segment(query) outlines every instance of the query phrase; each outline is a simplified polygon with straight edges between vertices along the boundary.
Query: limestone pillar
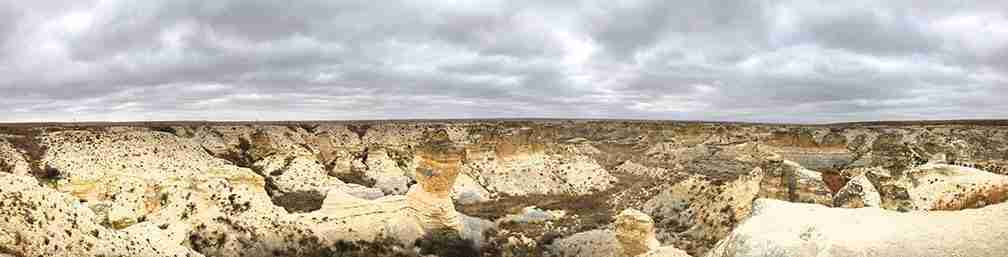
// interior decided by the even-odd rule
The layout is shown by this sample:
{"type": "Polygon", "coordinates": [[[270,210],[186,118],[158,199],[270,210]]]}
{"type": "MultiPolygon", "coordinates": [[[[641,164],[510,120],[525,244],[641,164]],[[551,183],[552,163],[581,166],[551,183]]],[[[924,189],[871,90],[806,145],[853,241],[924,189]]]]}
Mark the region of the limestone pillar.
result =
{"type": "Polygon", "coordinates": [[[615,230],[616,238],[622,247],[624,255],[630,257],[637,256],[659,248],[660,244],[657,239],[653,219],[648,215],[634,209],[627,209],[619,213],[615,218],[615,230]]]}
{"type": "Polygon", "coordinates": [[[419,147],[415,154],[418,164],[414,174],[417,184],[413,185],[406,194],[409,211],[414,216],[425,231],[447,228],[461,232],[463,228],[461,218],[455,209],[450,195],[461,165],[465,155],[465,149],[460,145],[453,143],[447,137],[430,136],[429,141],[419,147]]]}

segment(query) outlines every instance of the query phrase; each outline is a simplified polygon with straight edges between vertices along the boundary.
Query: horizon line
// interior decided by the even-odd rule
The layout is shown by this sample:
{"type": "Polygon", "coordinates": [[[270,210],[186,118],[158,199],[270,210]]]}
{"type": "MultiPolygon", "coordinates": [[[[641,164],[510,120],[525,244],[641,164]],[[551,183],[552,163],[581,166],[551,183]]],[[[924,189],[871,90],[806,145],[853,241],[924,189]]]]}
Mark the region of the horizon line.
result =
{"type": "Polygon", "coordinates": [[[20,121],[16,122],[0,121],[0,126],[29,126],[33,125],[50,126],[80,126],[84,127],[107,126],[132,126],[180,125],[249,124],[276,125],[286,125],[312,123],[393,123],[397,122],[410,123],[438,122],[447,123],[470,122],[492,122],[497,121],[510,122],[533,121],[561,122],[566,121],[601,122],[684,123],[715,123],[761,125],[794,125],[817,126],[856,125],[1003,125],[1008,125],[1008,118],[1002,119],[930,119],[914,120],[904,119],[882,120],[867,120],[832,122],[815,122],[811,123],[793,122],[728,121],[722,120],[685,120],[663,119],[628,119],[606,118],[534,118],[526,117],[516,118],[425,118],[403,119],[360,119],[304,120],[168,120],[134,120],[112,121],[20,121]],[[907,124],[909,123],[922,123],[920,124],[907,124]]]}

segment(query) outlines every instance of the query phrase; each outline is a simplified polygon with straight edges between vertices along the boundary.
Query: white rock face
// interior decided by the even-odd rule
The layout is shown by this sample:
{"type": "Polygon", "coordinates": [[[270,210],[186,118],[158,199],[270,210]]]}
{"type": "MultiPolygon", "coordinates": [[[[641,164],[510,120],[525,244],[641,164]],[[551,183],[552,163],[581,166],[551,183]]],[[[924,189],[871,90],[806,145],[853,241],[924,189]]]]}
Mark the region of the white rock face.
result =
{"type": "Polygon", "coordinates": [[[401,168],[397,162],[390,157],[388,152],[384,150],[369,150],[366,165],[367,169],[364,171],[364,175],[375,182],[374,187],[382,190],[385,194],[392,195],[400,195],[404,194],[408,191],[410,182],[414,180],[408,176],[407,170],[415,169],[415,165],[411,163],[403,163],[408,166],[401,168]]]}
{"type": "Polygon", "coordinates": [[[943,164],[926,164],[907,172],[903,184],[907,186],[910,199],[917,210],[956,210],[982,207],[990,204],[1001,203],[1008,199],[1008,176],[1000,175],[972,168],[943,164]]]}
{"type": "Polygon", "coordinates": [[[451,197],[457,202],[461,204],[468,204],[489,201],[491,198],[492,194],[481,185],[474,179],[468,175],[463,173],[458,176],[452,191],[451,197]]]}
{"type": "Polygon", "coordinates": [[[67,131],[48,134],[41,140],[48,147],[43,163],[56,173],[53,183],[57,190],[69,193],[86,202],[92,207],[107,206],[107,222],[117,228],[123,228],[136,222],[142,217],[158,210],[162,206],[161,199],[171,186],[189,187],[210,179],[219,178],[237,183],[262,184],[262,179],[250,170],[234,166],[227,162],[209,155],[198,145],[163,132],[139,131],[97,134],[86,131],[67,131]]]}
{"type": "Polygon", "coordinates": [[[392,237],[405,244],[411,244],[418,238],[423,235],[424,230],[410,215],[407,210],[406,196],[388,196],[374,200],[361,199],[338,190],[331,190],[323,204],[320,210],[309,213],[293,215],[299,220],[310,225],[311,230],[322,238],[330,241],[341,240],[353,241],[358,240],[370,240],[383,237],[392,237]]]}
{"type": "Polygon", "coordinates": [[[844,187],[840,189],[834,197],[833,207],[853,208],[868,207],[881,207],[881,196],[872,183],[868,180],[866,176],[862,174],[855,177],[849,181],[844,187]]]}
{"type": "Polygon", "coordinates": [[[853,256],[915,256],[924,257],[955,256],[968,257],[999,256],[1008,250],[1008,223],[1004,222],[1008,217],[1008,204],[999,204],[977,209],[964,210],[902,213],[875,208],[861,208],[857,209],[831,208],[819,205],[791,203],[777,200],[759,199],[754,204],[753,215],[708,253],[708,257],[785,256],[809,256],[830,257],[853,256]]]}
{"type": "Polygon", "coordinates": [[[178,244],[178,241],[152,242],[147,235],[139,236],[135,234],[108,229],[96,223],[97,218],[94,213],[69,195],[39,186],[34,178],[18,175],[0,173],[0,216],[4,217],[0,222],[0,252],[9,253],[18,256],[181,256],[194,257],[202,255],[178,244]]]}

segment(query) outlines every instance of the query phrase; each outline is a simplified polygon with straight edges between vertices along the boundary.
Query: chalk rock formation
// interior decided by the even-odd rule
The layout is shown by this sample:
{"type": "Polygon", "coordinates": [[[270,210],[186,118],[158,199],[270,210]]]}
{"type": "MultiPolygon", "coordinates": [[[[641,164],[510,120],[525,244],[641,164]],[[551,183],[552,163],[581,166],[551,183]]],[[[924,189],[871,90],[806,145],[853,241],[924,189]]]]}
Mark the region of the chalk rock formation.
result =
{"type": "Polygon", "coordinates": [[[626,209],[617,215],[614,222],[616,234],[615,235],[620,244],[625,256],[635,256],[657,249],[660,245],[656,237],[655,232],[654,222],[651,217],[637,210],[631,209],[626,209]]]}
{"type": "Polygon", "coordinates": [[[1008,205],[1002,204],[967,210],[901,213],[875,208],[846,209],[842,208],[830,208],[819,205],[792,203],[769,199],[759,199],[754,204],[752,217],[743,223],[705,256],[712,257],[785,256],[811,256],[830,257],[853,256],[913,256],[928,257],[951,256],[973,257],[998,256],[1008,250],[1008,224],[1003,221],[1008,218],[1008,205]]]}
{"type": "Polygon", "coordinates": [[[852,208],[871,207],[881,207],[881,197],[879,193],[865,175],[862,174],[853,178],[842,188],[836,194],[833,199],[833,206],[836,207],[852,208]]]}
{"type": "Polygon", "coordinates": [[[234,166],[226,161],[210,156],[197,145],[167,133],[144,131],[134,131],[118,133],[97,133],[86,131],[66,131],[47,134],[40,140],[47,148],[43,162],[51,174],[46,179],[59,191],[69,193],[86,202],[89,207],[108,210],[100,212],[108,223],[119,228],[133,224],[147,214],[158,211],[162,205],[161,197],[169,192],[170,184],[185,188],[217,178],[236,183],[263,184],[263,179],[250,170],[234,166]]]}
{"type": "Polygon", "coordinates": [[[374,187],[381,189],[384,193],[389,194],[401,195],[406,193],[413,179],[408,176],[406,170],[410,170],[410,166],[414,166],[412,162],[397,161],[392,158],[387,150],[379,149],[373,149],[368,151],[365,166],[368,168],[362,172],[366,177],[374,181],[374,187]]]}
{"type": "Polygon", "coordinates": [[[825,181],[822,173],[802,167],[800,164],[789,160],[782,160],[778,158],[772,158],[766,172],[764,179],[761,184],[759,197],[785,200],[793,202],[816,203],[827,205],[832,205],[832,192],[825,181]]]}
{"type": "Polygon", "coordinates": [[[1005,201],[1008,197],[1008,176],[995,174],[980,170],[966,167],[944,164],[925,164],[895,175],[869,173],[869,179],[877,185],[882,197],[882,206],[887,209],[906,211],[913,210],[957,210],[969,208],[976,208],[1005,201]]]}
{"type": "Polygon", "coordinates": [[[376,238],[389,237],[396,239],[405,244],[411,244],[424,233],[423,229],[409,213],[406,196],[388,196],[373,200],[368,200],[356,197],[339,190],[330,190],[320,210],[308,213],[295,215],[306,224],[310,224],[310,228],[320,237],[330,241],[341,240],[353,241],[360,240],[371,240],[376,238]]]}
{"type": "Polygon", "coordinates": [[[712,245],[731,232],[734,226],[749,215],[752,200],[755,199],[760,189],[760,183],[763,179],[763,173],[761,168],[740,163],[729,163],[718,163],[696,164],[699,172],[709,172],[702,169],[710,169],[710,176],[692,175],[677,183],[665,186],[660,193],[644,204],[643,211],[661,220],[657,225],[658,238],[666,243],[689,250],[694,254],[706,251],[705,245],[712,245]]]}
{"type": "Polygon", "coordinates": [[[906,178],[913,186],[908,188],[908,193],[916,209],[923,210],[957,210],[969,208],[976,208],[1003,202],[1008,198],[1008,176],[999,175],[976,169],[950,165],[938,164],[929,164],[914,169],[906,173],[906,178]]]}
{"type": "Polygon", "coordinates": [[[449,228],[460,232],[463,231],[463,225],[450,196],[462,162],[465,157],[465,152],[464,148],[452,142],[446,136],[442,139],[433,139],[419,148],[416,154],[418,166],[414,175],[418,183],[412,187],[406,195],[409,208],[412,214],[426,230],[449,228]]]}
{"type": "Polygon", "coordinates": [[[16,256],[183,256],[195,257],[202,255],[178,244],[179,241],[152,242],[150,237],[109,229],[96,223],[98,219],[92,211],[82,206],[72,196],[39,185],[34,178],[18,175],[0,173],[0,216],[4,217],[0,222],[0,252],[12,254],[16,256]]]}

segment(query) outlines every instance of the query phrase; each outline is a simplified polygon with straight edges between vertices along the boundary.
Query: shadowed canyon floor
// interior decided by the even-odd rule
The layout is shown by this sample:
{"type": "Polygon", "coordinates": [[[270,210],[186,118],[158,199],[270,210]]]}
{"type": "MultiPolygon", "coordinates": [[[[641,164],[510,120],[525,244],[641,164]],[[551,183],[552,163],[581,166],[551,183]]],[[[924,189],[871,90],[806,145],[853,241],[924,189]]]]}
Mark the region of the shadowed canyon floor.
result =
{"type": "Polygon", "coordinates": [[[1008,252],[1008,131],[1008,121],[948,121],[859,123],[808,125],[696,122],[563,120],[456,120],[448,121],[262,122],[160,122],[156,123],[0,124],[0,256],[692,256],[1000,256],[1008,252]]]}

